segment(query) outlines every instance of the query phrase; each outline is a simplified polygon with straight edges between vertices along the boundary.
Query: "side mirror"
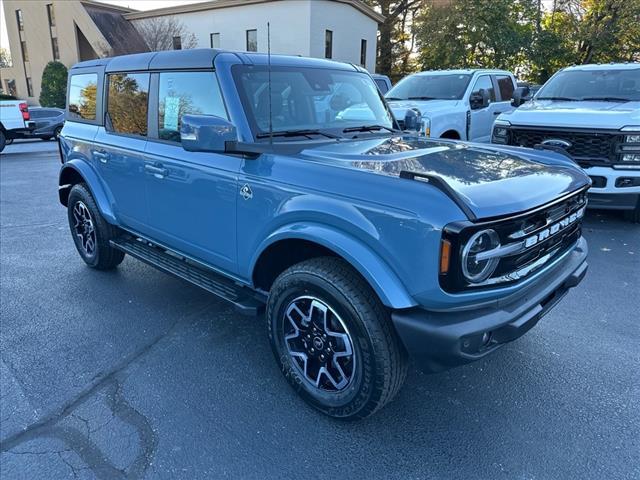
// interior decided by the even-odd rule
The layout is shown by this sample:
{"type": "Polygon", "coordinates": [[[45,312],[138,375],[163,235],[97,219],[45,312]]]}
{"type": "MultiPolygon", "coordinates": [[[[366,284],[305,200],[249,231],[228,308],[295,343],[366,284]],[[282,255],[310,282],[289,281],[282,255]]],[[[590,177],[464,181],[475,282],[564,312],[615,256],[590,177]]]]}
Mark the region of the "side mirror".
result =
{"type": "Polygon", "coordinates": [[[517,87],[514,91],[512,97],[511,105],[517,108],[521,105],[526,102],[526,98],[529,94],[529,87],[524,86],[522,87],[517,87]]]}
{"type": "Polygon", "coordinates": [[[197,152],[205,152],[224,153],[226,150],[226,143],[237,141],[237,131],[235,126],[227,120],[217,116],[209,115],[203,115],[187,114],[182,117],[182,121],[180,133],[181,141],[183,148],[188,151],[197,152]]]}
{"type": "Polygon", "coordinates": [[[415,108],[411,108],[405,113],[404,124],[404,131],[412,131],[419,132],[421,128],[422,117],[420,111],[415,108]]]}
{"type": "Polygon", "coordinates": [[[483,88],[478,91],[471,94],[469,100],[471,110],[472,109],[479,109],[484,108],[488,106],[490,102],[489,92],[483,88]]]}

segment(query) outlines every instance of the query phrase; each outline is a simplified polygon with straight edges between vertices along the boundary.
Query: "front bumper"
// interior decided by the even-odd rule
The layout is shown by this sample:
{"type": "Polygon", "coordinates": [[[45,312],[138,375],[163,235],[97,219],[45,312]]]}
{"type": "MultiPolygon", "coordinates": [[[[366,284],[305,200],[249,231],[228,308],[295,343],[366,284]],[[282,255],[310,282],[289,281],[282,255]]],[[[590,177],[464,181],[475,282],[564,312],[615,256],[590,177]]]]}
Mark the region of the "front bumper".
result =
{"type": "Polygon", "coordinates": [[[616,169],[609,167],[591,167],[584,170],[591,177],[593,184],[589,192],[589,208],[606,209],[633,210],[638,204],[640,196],[640,170],[626,169],[616,169]]]}
{"type": "Polygon", "coordinates": [[[567,258],[544,276],[537,284],[518,294],[516,298],[511,297],[493,306],[472,310],[449,312],[435,312],[417,308],[392,312],[392,321],[409,354],[424,371],[437,372],[468,363],[482,358],[506,343],[518,338],[528,331],[562,299],[569,289],[579,284],[585,276],[588,267],[586,259],[588,249],[585,241],[582,237],[567,258]]]}

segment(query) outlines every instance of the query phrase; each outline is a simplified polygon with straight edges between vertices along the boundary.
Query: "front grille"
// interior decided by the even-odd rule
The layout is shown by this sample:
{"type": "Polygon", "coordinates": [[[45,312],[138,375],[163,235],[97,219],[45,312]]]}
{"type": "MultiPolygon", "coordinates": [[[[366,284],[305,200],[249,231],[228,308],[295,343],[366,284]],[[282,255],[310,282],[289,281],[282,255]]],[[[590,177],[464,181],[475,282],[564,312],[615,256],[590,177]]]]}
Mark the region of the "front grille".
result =
{"type": "Polygon", "coordinates": [[[545,140],[554,139],[565,140],[571,144],[566,151],[582,166],[588,166],[612,163],[617,161],[616,144],[623,141],[622,136],[616,133],[592,131],[588,132],[555,130],[546,130],[515,128],[510,128],[510,145],[532,148],[545,140]]]}

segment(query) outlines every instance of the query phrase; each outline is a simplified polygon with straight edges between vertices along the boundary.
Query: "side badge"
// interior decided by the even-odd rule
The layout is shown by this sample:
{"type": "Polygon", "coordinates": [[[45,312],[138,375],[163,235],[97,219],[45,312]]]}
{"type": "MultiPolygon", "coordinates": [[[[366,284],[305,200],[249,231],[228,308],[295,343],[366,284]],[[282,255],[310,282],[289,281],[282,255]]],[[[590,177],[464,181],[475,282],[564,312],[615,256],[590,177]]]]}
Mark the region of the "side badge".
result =
{"type": "Polygon", "coordinates": [[[245,199],[243,200],[248,200],[253,198],[253,194],[251,189],[249,185],[248,184],[244,184],[240,191],[240,195],[245,199]]]}

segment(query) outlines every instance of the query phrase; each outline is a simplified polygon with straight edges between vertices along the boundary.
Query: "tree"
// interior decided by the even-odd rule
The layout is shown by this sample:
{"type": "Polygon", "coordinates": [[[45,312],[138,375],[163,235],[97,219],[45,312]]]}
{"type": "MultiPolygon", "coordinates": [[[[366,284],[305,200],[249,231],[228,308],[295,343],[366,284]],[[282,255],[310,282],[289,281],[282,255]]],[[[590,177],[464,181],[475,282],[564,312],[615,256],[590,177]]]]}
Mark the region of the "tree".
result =
{"type": "Polygon", "coordinates": [[[197,47],[197,38],[193,33],[189,33],[183,23],[175,17],[169,16],[164,16],[146,19],[135,23],[137,29],[151,51],[172,50],[174,37],[181,37],[181,49],[189,49],[197,47]]]}
{"type": "Polygon", "coordinates": [[[10,53],[7,49],[3,48],[0,48],[0,68],[9,67],[13,66],[12,65],[12,59],[10,53]]]}
{"type": "Polygon", "coordinates": [[[419,61],[423,69],[464,68],[500,68],[517,71],[528,57],[534,37],[537,0],[454,0],[446,4],[441,3],[425,5],[418,16],[415,27],[419,61]]]}
{"type": "Polygon", "coordinates": [[[66,104],[67,72],[67,68],[62,63],[55,61],[51,61],[45,67],[42,76],[41,91],[39,101],[40,105],[44,107],[50,107],[65,108],[66,104]]]}
{"type": "Polygon", "coordinates": [[[410,58],[413,48],[410,44],[412,13],[426,0],[364,0],[367,4],[379,12],[385,17],[385,21],[379,27],[379,32],[377,58],[377,70],[381,73],[388,75],[395,79],[408,73],[410,58]]]}

